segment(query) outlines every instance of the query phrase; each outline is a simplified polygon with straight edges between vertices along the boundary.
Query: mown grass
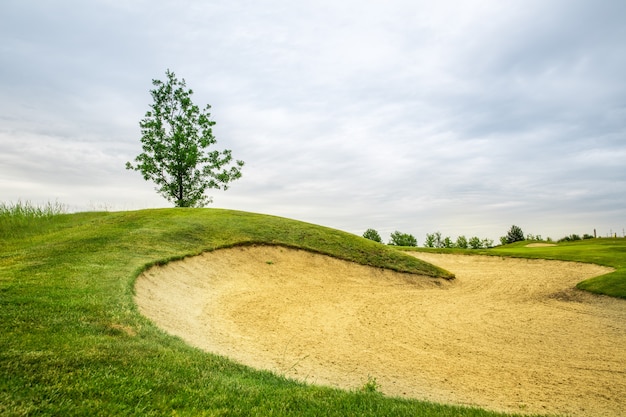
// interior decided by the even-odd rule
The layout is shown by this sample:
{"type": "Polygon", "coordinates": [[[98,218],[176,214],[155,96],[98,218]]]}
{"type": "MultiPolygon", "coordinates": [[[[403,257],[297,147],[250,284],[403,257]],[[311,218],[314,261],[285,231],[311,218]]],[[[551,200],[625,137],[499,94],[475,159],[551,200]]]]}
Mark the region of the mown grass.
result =
{"type": "MultiPolygon", "coordinates": [[[[0,416],[112,416],[383,416],[496,416],[500,414],[472,408],[465,408],[385,397],[369,389],[346,391],[298,383],[264,371],[257,371],[191,347],[180,340],[164,333],[139,314],[133,300],[133,280],[146,266],[222,247],[254,243],[292,246],[383,267],[447,277],[446,273],[387,247],[340,231],[277,217],[214,209],[166,209],[118,213],[88,213],[25,216],[18,226],[4,219],[0,227],[0,416]]],[[[365,388],[371,376],[362,376],[365,388]]]]}
{"type": "Polygon", "coordinates": [[[452,249],[402,248],[406,250],[431,251],[464,254],[474,254],[504,256],[528,258],[561,260],[591,263],[615,268],[614,272],[583,281],[578,284],[577,288],[600,294],[626,299],[626,238],[597,238],[557,243],[552,246],[530,247],[526,245],[538,242],[524,241],[482,250],[452,249]]]}

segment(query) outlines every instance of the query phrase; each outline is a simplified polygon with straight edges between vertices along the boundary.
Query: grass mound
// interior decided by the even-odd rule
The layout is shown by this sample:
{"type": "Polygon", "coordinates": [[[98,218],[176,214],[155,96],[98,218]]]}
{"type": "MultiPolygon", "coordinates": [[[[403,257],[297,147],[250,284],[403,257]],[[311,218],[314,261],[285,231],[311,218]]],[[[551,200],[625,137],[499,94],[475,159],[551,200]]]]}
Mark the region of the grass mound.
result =
{"type": "Polygon", "coordinates": [[[224,210],[167,209],[117,213],[85,213],[24,216],[16,223],[9,213],[1,213],[0,234],[0,415],[127,415],[131,416],[184,415],[298,416],[349,415],[493,416],[500,414],[475,409],[388,398],[367,389],[351,392],[296,383],[268,372],[256,371],[190,347],[178,339],[165,334],[139,314],[133,302],[133,278],[148,265],[199,253],[206,250],[248,243],[278,244],[297,247],[359,262],[437,277],[450,278],[447,272],[398,253],[392,249],[343,232],[282,218],[224,210]]]}

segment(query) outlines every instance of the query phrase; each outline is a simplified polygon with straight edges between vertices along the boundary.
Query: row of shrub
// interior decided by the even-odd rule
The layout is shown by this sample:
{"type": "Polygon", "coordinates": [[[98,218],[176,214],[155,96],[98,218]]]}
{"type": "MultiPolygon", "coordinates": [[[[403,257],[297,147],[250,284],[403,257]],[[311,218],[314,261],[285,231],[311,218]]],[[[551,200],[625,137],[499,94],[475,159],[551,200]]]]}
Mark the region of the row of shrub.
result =
{"type": "MultiPolygon", "coordinates": [[[[493,247],[493,240],[486,238],[482,239],[478,237],[474,236],[468,239],[465,235],[458,236],[456,240],[452,240],[449,236],[443,237],[441,233],[438,231],[434,233],[427,233],[424,243],[424,247],[433,248],[450,248],[473,249],[484,249],[493,247]]],[[[529,234],[525,235],[520,227],[513,224],[505,236],[500,237],[500,243],[503,245],[526,240],[531,241],[548,242],[552,242],[552,238],[543,239],[541,235],[537,235],[529,234]]],[[[388,245],[401,246],[418,246],[417,239],[411,234],[394,231],[391,235],[388,245]]],[[[375,229],[369,228],[363,235],[363,237],[383,244],[380,234],[375,229]]],[[[594,238],[595,237],[586,233],[581,237],[575,233],[558,240],[558,242],[563,242],[594,238]]]]}
{"type": "MultiPolygon", "coordinates": [[[[460,236],[454,241],[448,236],[443,238],[441,232],[436,232],[427,235],[424,243],[424,247],[437,248],[452,248],[475,249],[488,248],[493,246],[493,240],[485,238],[481,239],[475,236],[468,239],[466,236],[460,236]]],[[[394,231],[391,235],[388,245],[401,246],[418,246],[417,239],[411,234],[394,231]]],[[[383,243],[379,233],[374,229],[369,228],[363,235],[363,237],[380,243],[383,243]]]]}

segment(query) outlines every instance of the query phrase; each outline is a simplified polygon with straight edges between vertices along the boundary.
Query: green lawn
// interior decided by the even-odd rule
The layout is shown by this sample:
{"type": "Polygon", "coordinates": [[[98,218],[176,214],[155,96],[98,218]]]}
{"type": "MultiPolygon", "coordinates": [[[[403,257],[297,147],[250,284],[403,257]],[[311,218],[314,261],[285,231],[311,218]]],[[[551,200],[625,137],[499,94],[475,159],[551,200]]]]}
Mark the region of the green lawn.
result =
{"type": "Polygon", "coordinates": [[[133,302],[133,281],[146,266],[218,248],[242,244],[277,244],[301,248],[376,266],[439,277],[450,278],[450,274],[395,250],[344,232],[282,218],[232,211],[209,209],[170,209],[115,213],[57,214],[55,210],[23,212],[0,206],[0,416],[112,416],[364,416],[497,416],[501,414],[480,410],[389,398],[371,390],[371,384],[364,378],[364,390],[351,392],[296,383],[267,372],[254,370],[191,347],[174,337],[165,334],[139,314],[133,302]]]}

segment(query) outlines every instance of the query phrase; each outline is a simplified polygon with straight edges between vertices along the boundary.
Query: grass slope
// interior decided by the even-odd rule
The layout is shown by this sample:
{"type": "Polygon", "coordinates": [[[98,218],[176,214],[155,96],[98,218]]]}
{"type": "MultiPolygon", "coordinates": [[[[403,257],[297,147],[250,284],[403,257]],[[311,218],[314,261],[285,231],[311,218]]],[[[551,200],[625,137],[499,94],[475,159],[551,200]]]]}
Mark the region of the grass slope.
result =
{"type": "Polygon", "coordinates": [[[413,260],[386,247],[343,232],[286,219],[232,211],[195,209],[168,209],[118,213],[83,213],[68,215],[18,215],[0,211],[0,416],[44,415],[207,416],[380,416],[496,416],[500,414],[477,409],[456,407],[383,397],[373,390],[371,381],[364,380],[364,390],[351,392],[296,383],[267,372],[254,370],[191,347],[176,338],[165,334],[138,313],[132,298],[134,277],[148,265],[242,243],[268,243],[294,246],[394,269],[447,276],[446,272],[413,260]]]}

